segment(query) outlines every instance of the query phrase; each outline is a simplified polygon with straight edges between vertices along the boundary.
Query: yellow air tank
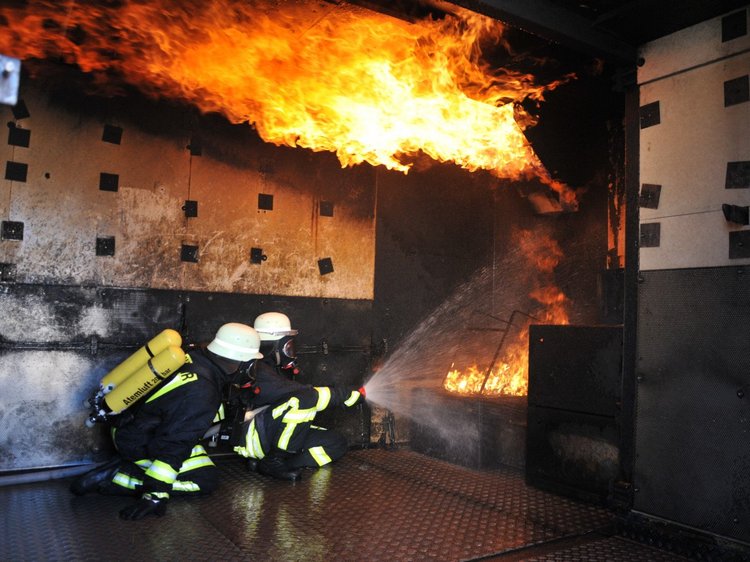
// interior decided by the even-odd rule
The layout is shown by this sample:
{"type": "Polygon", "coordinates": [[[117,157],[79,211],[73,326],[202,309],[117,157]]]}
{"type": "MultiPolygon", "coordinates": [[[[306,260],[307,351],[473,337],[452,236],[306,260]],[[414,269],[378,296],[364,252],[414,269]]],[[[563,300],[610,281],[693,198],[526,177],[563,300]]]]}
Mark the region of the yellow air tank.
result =
{"type": "Polygon", "coordinates": [[[161,380],[172,374],[186,362],[185,352],[178,346],[169,346],[156,356],[149,360],[126,379],[121,381],[115,388],[104,396],[104,403],[112,414],[118,414],[147,394],[153,389],[160,384],[161,380]]]}
{"type": "Polygon", "coordinates": [[[172,329],[165,329],[153,338],[145,345],[139,349],[103,377],[100,384],[100,390],[104,395],[110,392],[153,358],[166,349],[172,346],[179,348],[182,344],[182,339],[179,333],[172,329]]]}

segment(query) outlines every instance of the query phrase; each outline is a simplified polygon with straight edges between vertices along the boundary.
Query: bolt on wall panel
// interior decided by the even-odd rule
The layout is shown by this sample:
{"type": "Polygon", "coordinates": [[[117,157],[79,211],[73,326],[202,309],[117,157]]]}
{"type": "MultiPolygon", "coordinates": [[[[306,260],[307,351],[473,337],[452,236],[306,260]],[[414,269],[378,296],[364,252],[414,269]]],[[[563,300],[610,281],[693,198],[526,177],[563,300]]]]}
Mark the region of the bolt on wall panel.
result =
{"type": "Polygon", "coordinates": [[[640,211],[641,224],[661,222],[661,241],[658,247],[640,247],[640,269],[647,270],[718,266],[750,263],[747,259],[730,257],[730,233],[744,227],[726,220],[721,205],[750,206],[750,189],[726,189],[728,163],[750,161],[750,102],[725,105],[725,83],[750,73],[750,52],[742,52],[748,38],[742,37],[721,43],[721,17],[645,45],[641,52],[647,62],[639,69],[640,107],[659,102],[660,123],[640,129],[640,184],[661,185],[658,207],[641,206],[640,211]]]}

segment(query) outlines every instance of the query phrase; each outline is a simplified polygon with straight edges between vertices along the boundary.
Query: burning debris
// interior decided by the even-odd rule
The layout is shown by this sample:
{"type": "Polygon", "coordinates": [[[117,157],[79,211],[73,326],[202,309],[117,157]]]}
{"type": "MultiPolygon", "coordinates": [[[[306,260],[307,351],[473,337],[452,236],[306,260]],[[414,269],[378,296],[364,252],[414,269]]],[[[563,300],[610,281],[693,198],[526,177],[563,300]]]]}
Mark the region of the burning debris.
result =
{"type": "Polygon", "coordinates": [[[444,389],[457,394],[474,395],[501,395],[524,396],[528,393],[528,374],[523,362],[519,361],[512,364],[504,363],[496,369],[487,371],[474,364],[463,372],[452,368],[448,373],[444,382],[444,389]]]}
{"type": "Polygon", "coordinates": [[[419,153],[472,170],[489,170],[501,179],[540,181],[557,193],[562,206],[576,207],[574,192],[550,176],[522,132],[535,121],[520,105],[524,100],[543,101],[545,93],[574,78],[570,75],[548,84],[537,84],[532,75],[491,66],[482,59],[484,47],[511,49],[505,42],[503,23],[461,9],[440,19],[428,18],[410,23],[344,3],[215,0],[89,1],[16,3],[0,8],[0,52],[32,62],[46,60],[61,61],[91,75],[99,94],[116,95],[118,84],[134,87],[153,97],[182,100],[206,112],[219,112],[232,122],[251,124],[266,143],[335,152],[343,167],[366,162],[407,173],[419,153]]]}
{"type": "Polygon", "coordinates": [[[450,392],[465,395],[482,395],[497,396],[502,395],[525,396],[528,392],[528,337],[530,324],[569,324],[568,306],[569,301],[561,289],[554,284],[552,276],[563,255],[558,243],[553,239],[538,232],[520,230],[513,236],[520,253],[531,266],[534,274],[529,276],[531,290],[527,293],[530,301],[536,305],[532,315],[516,310],[511,313],[504,327],[493,358],[487,367],[481,368],[474,363],[462,369],[457,369],[452,365],[443,382],[443,388],[450,392]]]}

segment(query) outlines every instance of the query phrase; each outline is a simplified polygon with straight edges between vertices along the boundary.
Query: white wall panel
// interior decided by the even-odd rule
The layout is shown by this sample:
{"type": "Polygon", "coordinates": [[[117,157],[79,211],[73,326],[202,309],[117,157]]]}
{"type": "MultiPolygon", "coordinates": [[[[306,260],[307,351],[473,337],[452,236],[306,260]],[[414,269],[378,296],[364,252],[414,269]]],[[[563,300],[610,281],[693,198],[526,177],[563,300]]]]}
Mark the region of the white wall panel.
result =
{"type": "Polygon", "coordinates": [[[680,72],[692,67],[704,64],[712,64],[723,57],[731,56],[750,47],[750,36],[746,35],[722,43],[722,17],[706,21],[653,41],[644,45],[640,49],[640,55],[646,62],[638,71],[638,80],[640,84],[661,79],[673,73],[680,72]]]}
{"type": "Polygon", "coordinates": [[[640,184],[654,184],[662,186],[658,208],[640,208],[640,223],[661,223],[661,240],[658,247],[641,247],[639,267],[643,270],[719,266],[750,263],[750,259],[729,259],[729,233],[743,227],[726,221],[722,212],[722,204],[750,206],[750,189],[726,189],[727,163],[750,161],[750,102],[725,106],[725,82],[748,75],[750,71],[750,53],[744,52],[750,44],[747,35],[722,43],[720,17],[646,45],[641,49],[646,62],[639,71],[640,107],[659,102],[660,123],[640,129],[640,184]]]}
{"type": "MultiPolygon", "coordinates": [[[[698,258],[714,256],[725,258],[721,265],[729,262],[728,256],[728,231],[738,230],[742,227],[727,224],[721,211],[716,212],[689,214],[661,218],[660,223],[660,247],[644,247],[640,249],[641,270],[676,269],[697,267],[698,258]]],[[[732,260],[732,262],[743,262],[743,260],[732,260]]],[[[641,220],[642,224],[648,222],[641,220]]]]}

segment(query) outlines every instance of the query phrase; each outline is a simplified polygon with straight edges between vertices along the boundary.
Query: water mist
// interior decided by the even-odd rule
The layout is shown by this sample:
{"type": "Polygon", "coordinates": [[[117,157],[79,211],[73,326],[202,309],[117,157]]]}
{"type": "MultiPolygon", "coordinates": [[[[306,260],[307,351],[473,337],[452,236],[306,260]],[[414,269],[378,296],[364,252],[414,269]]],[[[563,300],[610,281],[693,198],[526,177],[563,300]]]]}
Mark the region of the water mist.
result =
{"type": "MultiPolygon", "coordinates": [[[[536,229],[534,237],[528,237],[526,231],[515,231],[514,240],[501,260],[493,266],[480,269],[410,333],[365,384],[368,402],[391,411],[400,420],[411,420],[451,444],[465,444],[467,452],[476,448],[479,437],[477,424],[469,424],[452,419],[445,411],[443,381],[451,368],[463,369],[473,364],[484,371],[491,367],[505,334],[510,339],[519,335],[532,320],[548,318],[546,305],[533,296],[539,288],[549,285],[557,261],[556,244],[543,234],[546,228],[536,229]],[[520,311],[512,325],[513,311],[520,311]],[[551,264],[542,268],[538,264],[551,264]]],[[[466,400],[477,400],[469,395],[466,400]]]]}

